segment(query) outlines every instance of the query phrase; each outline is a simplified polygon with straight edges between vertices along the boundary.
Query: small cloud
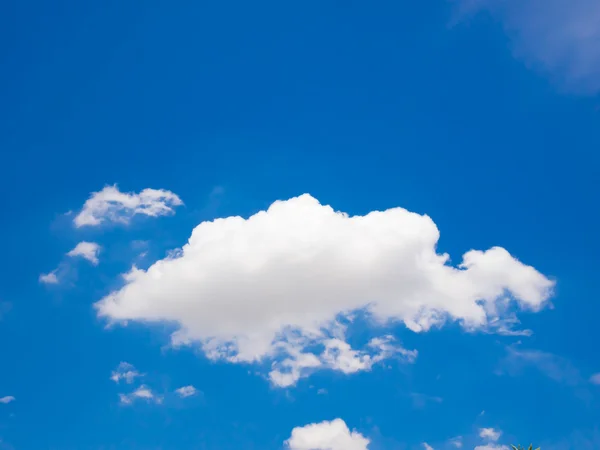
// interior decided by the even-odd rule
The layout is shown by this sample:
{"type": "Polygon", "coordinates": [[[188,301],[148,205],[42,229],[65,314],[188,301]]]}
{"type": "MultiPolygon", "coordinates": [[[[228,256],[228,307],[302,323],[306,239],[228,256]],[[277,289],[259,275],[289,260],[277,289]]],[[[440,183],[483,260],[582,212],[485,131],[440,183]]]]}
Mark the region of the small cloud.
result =
{"type": "Polygon", "coordinates": [[[147,386],[143,385],[136,390],[129,394],[119,394],[120,403],[124,405],[130,405],[135,401],[139,399],[147,401],[147,402],[162,403],[162,398],[156,396],[147,386]]]}
{"type": "Polygon", "coordinates": [[[292,450],[368,450],[370,441],[357,431],[351,431],[342,419],[334,419],[336,420],[310,424],[303,427],[297,427],[292,430],[291,437],[285,442],[286,448],[292,450]]]}
{"type": "Polygon", "coordinates": [[[590,378],[590,382],[593,384],[600,385],[600,373],[595,373],[597,374],[593,374],[590,378]]]}
{"type": "Polygon", "coordinates": [[[197,389],[193,386],[192,385],[188,385],[177,389],[175,391],[181,398],[185,398],[193,396],[197,394],[198,393],[197,389]]]}
{"type": "Polygon", "coordinates": [[[323,388],[319,388],[321,389],[318,389],[317,394],[320,395],[325,395],[329,392],[325,389],[323,388]]]}
{"type": "Polygon", "coordinates": [[[0,399],[0,403],[3,404],[7,404],[12,402],[16,400],[15,397],[11,396],[6,396],[1,398],[0,399]]]}
{"type": "Polygon", "coordinates": [[[432,446],[425,442],[423,442],[422,445],[424,450],[434,450],[434,448],[432,446]]]}
{"type": "Polygon", "coordinates": [[[496,442],[501,436],[502,432],[493,428],[481,428],[479,431],[479,436],[483,439],[484,439],[496,442]]]}
{"type": "Polygon", "coordinates": [[[487,445],[476,446],[474,450],[510,450],[509,446],[504,445],[492,444],[485,444],[487,445]]]}
{"type": "Polygon", "coordinates": [[[110,222],[127,224],[134,215],[140,214],[152,217],[164,216],[174,213],[174,207],[183,205],[181,199],[173,192],[162,189],[145,189],[138,193],[122,193],[116,185],[104,187],[101,191],[92,193],[79,213],[74,219],[74,223],[77,228],[85,226],[97,226],[105,222],[110,222]]]}
{"type": "Polygon", "coordinates": [[[450,445],[451,445],[456,448],[462,448],[463,444],[463,440],[462,436],[458,436],[449,440],[450,445]]]}
{"type": "Polygon", "coordinates": [[[133,365],[126,362],[121,362],[118,366],[112,373],[110,379],[117,383],[123,380],[128,384],[133,383],[134,379],[143,375],[136,371],[133,365]]]}
{"type": "Polygon", "coordinates": [[[41,274],[39,277],[39,282],[45,284],[58,284],[59,282],[58,278],[56,274],[56,270],[46,274],[41,274]]]}
{"type": "Polygon", "coordinates": [[[94,265],[97,265],[99,262],[98,257],[101,247],[97,243],[93,242],[82,241],[76,245],[77,246],[67,253],[67,256],[74,257],[82,257],[90,262],[94,265]]]}

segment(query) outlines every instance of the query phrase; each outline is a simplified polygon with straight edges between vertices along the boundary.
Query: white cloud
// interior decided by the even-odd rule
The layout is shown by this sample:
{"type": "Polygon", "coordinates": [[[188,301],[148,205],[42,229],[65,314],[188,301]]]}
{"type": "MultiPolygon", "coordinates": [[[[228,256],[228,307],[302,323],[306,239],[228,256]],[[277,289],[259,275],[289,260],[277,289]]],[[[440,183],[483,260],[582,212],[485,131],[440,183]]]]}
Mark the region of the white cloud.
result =
{"type": "Polygon", "coordinates": [[[285,443],[290,450],[368,450],[369,440],[359,433],[355,431],[350,431],[344,421],[340,419],[336,419],[332,421],[325,421],[320,423],[310,424],[303,427],[297,427],[292,430],[291,436],[285,443]]]}
{"type": "Polygon", "coordinates": [[[590,382],[597,385],[600,385],[600,373],[595,373],[597,374],[593,374],[590,378],[590,382]]]}
{"type": "Polygon", "coordinates": [[[502,433],[500,430],[497,430],[493,428],[480,428],[479,432],[479,436],[483,439],[489,440],[492,441],[498,441],[502,433]]]}
{"type": "Polygon", "coordinates": [[[39,282],[43,283],[44,284],[58,284],[59,281],[57,276],[55,272],[57,271],[52,271],[52,272],[45,274],[41,274],[39,277],[39,282]]]}
{"type": "Polygon", "coordinates": [[[422,442],[423,449],[426,450],[434,450],[434,448],[427,443],[425,441],[423,444],[422,442]]]}
{"type": "Polygon", "coordinates": [[[119,394],[119,397],[121,404],[128,405],[132,404],[134,401],[139,399],[148,401],[149,402],[162,403],[162,398],[157,396],[147,387],[143,385],[131,393],[129,394],[119,394]]]}
{"type": "Polygon", "coordinates": [[[513,41],[515,54],[529,65],[534,67],[547,74],[569,89],[581,92],[594,93],[600,90],[600,9],[600,3],[596,0],[458,0],[464,11],[471,11],[485,10],[494,17],[501,20],[507,33],[513,41]]]}
{"type": "Polygon", "coordinates": [[[168,190],[147,188],[138,193],[124,193],[119,191],[118,186],[105,186],[101,191],[92,193],[90,197],[85,203],[82,209],[74,219],[75,227],[90,226],[96,226],[106,221],[121,223],[128,223],[133,216],[139,214],[154,217],[162,216],[174,213],[173,207],[184,204],[177,195],[168,190]]]}
{"type": "Polygon", "coordinates": [[[463,440],[462,436],[458,436],[451,439],[450,439],[449,443],[456,448],[462,448],[463,446],[463,440]]]}
{"type": "Polygon", "coordinates": [[[510,450],[509,446],[504,445],[492,444],[488,444],[484,445],[476,446],[474,450],[510,450]]]}
{"type": "Polygon", "coordinates": [[[92,242],[82,241],[77,244],[76,247],[67,253],[67,256],[74,257],[82,257],[90,262],[94,265],[96,265],[99,263],[98,256],[101,248],[99,244],[92,242]]]}
{"type": "MultiPolygon", "coordinates": [[[[346,342],[340,338],[325,339],[321,342],[324,348],[320,354],[304,353],[298,350],[297,346],[288,343],[279,345],[288,357],[284,359],[273,363],[269,378],[277,387],[288,387],[294,385],[299,379],[317,369],[328,369],[335,370],[348,374],[369,370],[376,364],[395,355],[408,362],[413,362],[417,355],[417,350],[407,350],[398,345],[393,344],[393,337],[389,336],[372,339],[364,350],[355,350],[346,342]]],[[[307,346],[305,342],[302,347],[307,346]]]]}
{"type": "Polygon", "coordinates": [[[135,378],[143,376],[136,370],[134,366],[129,363],[125,362],[121,362],[117,367],[112,373],[110,379],[117,383],[123,380],[128,384],[132,384],[135,378]]]}
{"type": "Polygon", "coordinates": [[[0,399],[0,403],[3,404],[7,404],[12,402],[16,400],[15,397],[11,396],[6,396],[1,398],[0,399]]]}
{"type": "Polygon", "coordinates": [[[198,391],[197,390],[194,386],[190,385],[186,386],[176,389],[176,391],[175,391],[180,397],[184,398],[196,395],[198,391]]]}
{"type": "Polygon", "coordinates": [[[308,194],[285,201],[279,201],[249,218],[233,217],[202,223],[194,229],[188,242],[183,248],[145,270],[134,268],[125,277],[125,285],[96,303],[98,314],[116,323],[129,320],[144,322],[167,321],[179,327],[172,337],[173,345],[199,343],[208,357],[233,362],[252,362],[266,359],[275,362],[270,380],[285,387],[313,370],[327,368],[349,373],[370,369],[374,363],[395,355],[408,360],[413,360],[417,353],[393,344],[389,337],[375,339],[362,350],[352,349],[345,341],[346,326],[341,322],[351,323],[354,311],[366,311],[374,327],[400,321],[415,332],[425,331],[449,321],[458,321],[468,330],[486,329],[506,308],[494,308],[495,303],[511,298],[512,306],[537,312],[551,295],[553,283],[532,267],[522,264],[502,248],[495,247],[485,251],[469,250],[458,267],[449,266],[449,255],[436,253],[439,231],[430,218],[398,208],[352,217],[322,205],[308,194]]]}

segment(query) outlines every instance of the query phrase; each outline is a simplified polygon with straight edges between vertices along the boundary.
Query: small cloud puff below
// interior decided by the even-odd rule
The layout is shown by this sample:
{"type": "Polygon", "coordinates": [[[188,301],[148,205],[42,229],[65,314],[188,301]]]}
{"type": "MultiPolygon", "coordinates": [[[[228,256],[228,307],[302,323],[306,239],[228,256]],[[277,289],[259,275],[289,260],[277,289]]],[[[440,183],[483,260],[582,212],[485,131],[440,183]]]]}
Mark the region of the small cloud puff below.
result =
{"type": "Polygon", "coordinates": [[[326,421],[319,423],[310,424],[303,427],[297,427],[292,430],[291,437],[284,443],[289,450],[368,450],[370,440],[366,438],[361,434],[356,431],[351,431],[343,420],[339,419],[331,421],[326,421]]]}
{"type": "Polygon", "coordinates": [[[501,431],[493,428],[481,428],[479,431],[479,436],[483,439],[489,440],[492,441],[496,441],[500,438],[501,434],[501,431]]]}

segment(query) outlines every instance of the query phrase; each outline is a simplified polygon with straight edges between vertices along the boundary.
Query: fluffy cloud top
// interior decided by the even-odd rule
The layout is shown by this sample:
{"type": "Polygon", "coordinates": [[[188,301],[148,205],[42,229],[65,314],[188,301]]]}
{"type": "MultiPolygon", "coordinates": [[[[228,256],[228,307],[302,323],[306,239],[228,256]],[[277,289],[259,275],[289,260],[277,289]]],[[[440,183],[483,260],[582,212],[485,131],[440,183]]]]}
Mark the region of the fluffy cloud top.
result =
{"type": "Polygon", "coordinates": [[[369,440],[356,431],[350,431],[345,422],[339,418],[332,421],[326,421],[292,429],[291,437],[286,442],[287,447],[291,450],[368,450],[369,440]]]}
{"type": "Polygon", "coordinates": [[[600,10],[600,3],[596,0],[458,0],[465,9],[474,10],[485,9],[502,21],[509,35],[513,38],[516,54],[530,64],[549,74],[567,87],[577,91],[594,93],[600,90],[600,10]]]}
{"type": "Polygon", "coordinates": [[[188,386],[184,386],[175,390],[176,393],[182,398],[184,398],[196,395],[198,391],[197,390],[194,386],[190,385],[188,386]]]}
{"type": "Polygon", "coordinates": [[[67,256],[74,257],[82,257],[90,262],[94,265],[96,265],[99,263],[98,256],[101,248],[99,244],[92,242],[82,241],[77,244],[76,247],[67,253],[67,256]]]}
{"type": "Polygon", "coordinates": [[[132,216],[139,214],[154,217],[168,215],[174,212],[173,207],[184,204],[177,195],[168,190],[147,188],[138,193],[124,193],[119,191],[118,186],[105,186],[101,191],[92,193],[90,197],[85,203],[82,209],[74,219],[75,227],[90,226],[96,226],[106,221],[121,223],[128,223],[132,216]]]}
{"type": "Polygon", "coordinates": [[[272,374],[275,384],[290,385],[305,372],[325,367],[349,373],[370,368],[375,363],[393,355],[412,360],[416,354],[399,346],[389,337],[375,339],[363,350],[354,350],[346,343],[344,322],[350,322],[354,311],[366,311],[374,325],[400,321],[415,332],[426,331],[447,321],[458,321],[468,330],[493,328],[508,313],[507,304],[534,311],[539,310],[551,294],[553,283],[535,269],[518,261],[502,248],[495,247],[485,251],[471,250],[464,254],[462,263],[457,267],[449,265],[449,255],[436,253],[439,231],[430,217],[398,208],[372,212],[364,216],[350,216],[323,205],[309,195],[273,203],[269,208],[248,218],[230,217],[200,224],[194,229],[188,242],[180,251],[155,263],[146,271],[134,268],[125,277],[125,285],[95,304],[99,315],[113,321],[169,321],[179,328],[172,336],[173,344],[199,342],[209,358],[223,358],[232,362],[252,362],[267,358],[277,362],[272,374]]]}
{"type": "Polygon", "coordinates": [[[128,384],[132,384],[135,378],[143,376],[135,368],[133,365],[126,362],[121,362],[118,366],[112,373],[110,378],[116,383],[119,383],[122,379],[128,384]]]}
{"type": "Polygon", "coordinates": [[[500,430],[497,430],[493,428],[481,428],[479,431],[479,436],[483,439],[491,440],[492,441],[496,441],[500,438],[501,434],[502,434],[500,430]]]}
{"type": "Polygon", "coordinates": [[[0,403],[3,404],[7,404],[12,402],[16,400],[15,397],[11,396],[6,396],[1,398],[0,399],[0,403]]]}

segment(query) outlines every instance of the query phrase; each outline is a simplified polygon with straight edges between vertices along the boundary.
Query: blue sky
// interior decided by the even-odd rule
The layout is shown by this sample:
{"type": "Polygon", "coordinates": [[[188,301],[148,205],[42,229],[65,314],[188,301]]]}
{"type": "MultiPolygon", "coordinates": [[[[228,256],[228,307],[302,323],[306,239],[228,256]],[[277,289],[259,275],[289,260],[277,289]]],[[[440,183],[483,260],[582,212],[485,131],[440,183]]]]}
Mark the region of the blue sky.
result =
{"type": "Polygon", "coordinates": [[[597,278],[599,265],[600,87],[600,6],[592,0],[508,1],[359,2],[354,0],[292,2],[108,2],[24,1],[0,6],[0,131],[2,200],[0,282],[0,450],[224,449],[297,450],[505,449],[507,444],[532,442],[545,450],[600,449],[600,373],[597,278]]]}

